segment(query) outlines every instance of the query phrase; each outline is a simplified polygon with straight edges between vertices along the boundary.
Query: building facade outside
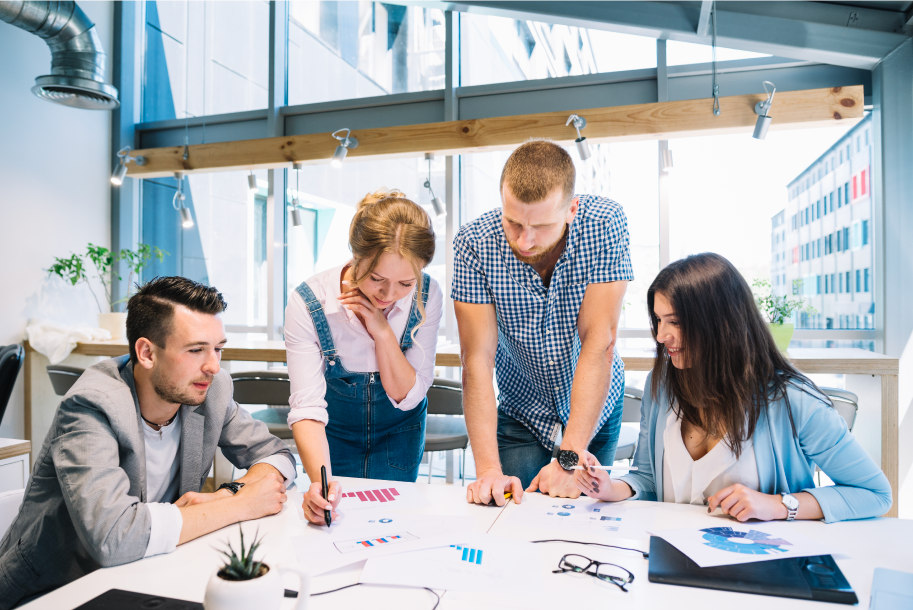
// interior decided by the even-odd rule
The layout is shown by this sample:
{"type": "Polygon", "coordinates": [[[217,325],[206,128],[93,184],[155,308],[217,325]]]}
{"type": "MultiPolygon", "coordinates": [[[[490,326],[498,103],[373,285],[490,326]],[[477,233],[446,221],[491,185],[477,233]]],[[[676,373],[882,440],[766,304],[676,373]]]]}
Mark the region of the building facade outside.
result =
{"type": "Polygon", "coordinates": [[[872,120],[869,114],[793,180],[788,186],[788,205],[772,217],[771,250],[771,279],[774,293],[791,298],[801,297],[817,311],[796,313],[793,320],[797,329],[874,329],[874,271],[871,182],[872,148],[872,120]]]}

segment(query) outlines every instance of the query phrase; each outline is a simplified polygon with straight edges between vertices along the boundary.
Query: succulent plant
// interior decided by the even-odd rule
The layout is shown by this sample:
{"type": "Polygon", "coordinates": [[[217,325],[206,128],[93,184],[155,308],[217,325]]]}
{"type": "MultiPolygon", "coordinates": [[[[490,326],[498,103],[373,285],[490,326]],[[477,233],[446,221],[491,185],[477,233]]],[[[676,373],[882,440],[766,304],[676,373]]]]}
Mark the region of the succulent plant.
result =
{"type": "Polygon", "coordinates": [[[268,567],[264,565],[262,561],[254,561],[254,554],[262,542],[262,538],[257,539],[257,533],[249,548],[245,549],[243,530],[239,523],[240,537],[240,554],[236,553],[229,542],[227,550],[220,551],[228,560],[219,571],[218,575],[225,580],[236,581],[252,580],[266,573],[268,567]]]}

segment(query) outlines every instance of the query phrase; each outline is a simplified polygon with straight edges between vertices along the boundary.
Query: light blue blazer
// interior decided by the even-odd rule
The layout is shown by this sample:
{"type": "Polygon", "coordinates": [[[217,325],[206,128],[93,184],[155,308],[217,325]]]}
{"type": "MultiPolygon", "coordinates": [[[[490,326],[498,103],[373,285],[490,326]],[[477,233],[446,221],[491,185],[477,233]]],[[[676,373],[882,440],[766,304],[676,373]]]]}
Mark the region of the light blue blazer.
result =
{"type": "MultiPolygon", "coordinates": [[[[820,505],[827,523],[881,516],[892,506],[892,492],[887,478],[847,428],[845,421],[821,394],[811,395],[790,385],[787,392],[798,436],[794,436],[784,400],[771,403],[766,413],[762,411],[752,439],[758,471],[761,492],[768,494],[808,492],[814,496],[820,505]],[[816,464],[835,482],[835,486],[815,487],[814,476],[816,464]]],[[[631,499],[663,501],[663,465],[664,447],[663,434],[670,407],[664,390],[654,398],[650,391],[652,372],[647,376],[641,410],[640,437],[632,464],[639,469],[620,478],[630,485],[635,494],[631,499]]]]}

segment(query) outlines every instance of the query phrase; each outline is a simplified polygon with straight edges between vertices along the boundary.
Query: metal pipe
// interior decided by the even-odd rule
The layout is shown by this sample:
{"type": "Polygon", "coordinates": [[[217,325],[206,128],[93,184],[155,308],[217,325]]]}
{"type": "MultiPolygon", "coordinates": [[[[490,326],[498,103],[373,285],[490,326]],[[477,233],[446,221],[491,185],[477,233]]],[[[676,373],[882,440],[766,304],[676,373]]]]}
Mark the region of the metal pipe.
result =
{"type": "Polygon", "coordinates": [[[109,110],[119,107],[118,90],[104,82],[105,64],[105,55],[100,39],[93,23],[73,1],[50,2],[46,1],[12,1],[0,0],[0,19],[44,39],[52,52],[51,74],[37,77],[32,92],[42,99],[77,108],[109,110]]]}

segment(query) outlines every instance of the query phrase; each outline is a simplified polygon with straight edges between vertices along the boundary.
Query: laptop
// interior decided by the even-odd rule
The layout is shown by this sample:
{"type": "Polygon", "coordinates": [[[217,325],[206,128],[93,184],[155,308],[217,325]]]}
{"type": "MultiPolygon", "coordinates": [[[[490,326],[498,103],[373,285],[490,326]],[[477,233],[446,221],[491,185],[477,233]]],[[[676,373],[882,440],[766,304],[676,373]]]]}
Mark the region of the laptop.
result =
{"type": "Polygon", "coordinates": [[[750,563],[702,568],[673,546],[661,538],[653,536],[650,540],[649,582],[790,598],[848,604],[858,604],[858,598],[831,555],[782,559],[750,563]]]}
{"type": "Polygon", "coordinates": [[[80,606],[74,610],[203,610],[203,604],[196,602],[192,602],[164,597],[116,589],[111,589],[80,606]]]}

